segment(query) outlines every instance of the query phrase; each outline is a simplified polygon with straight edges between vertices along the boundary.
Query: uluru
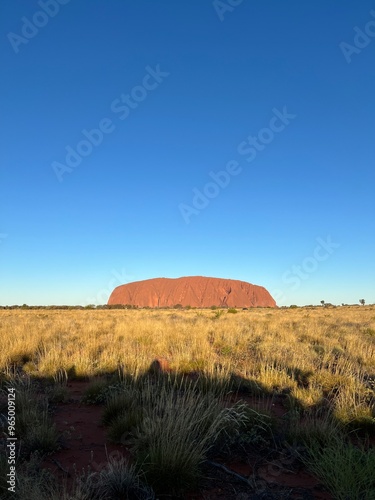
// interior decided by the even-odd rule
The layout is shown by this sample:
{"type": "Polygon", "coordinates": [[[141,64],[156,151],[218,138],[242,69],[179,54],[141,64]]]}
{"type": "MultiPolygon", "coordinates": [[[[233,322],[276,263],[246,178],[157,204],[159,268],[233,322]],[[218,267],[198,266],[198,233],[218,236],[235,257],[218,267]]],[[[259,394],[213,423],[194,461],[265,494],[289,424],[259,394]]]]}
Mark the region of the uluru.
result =
{"type": "Polygon", "coordinates": [[[109,297],[108,305],[130,305],[140,307],[172,307],[178,304],[184,307],[188,306],[205,308],[213,306],[222,307],[276,307],[276,302],[264,287],[237,280],[197,276],[176,278],[157,278],[139,281],[121,285],[115,288],[109,297]]]}

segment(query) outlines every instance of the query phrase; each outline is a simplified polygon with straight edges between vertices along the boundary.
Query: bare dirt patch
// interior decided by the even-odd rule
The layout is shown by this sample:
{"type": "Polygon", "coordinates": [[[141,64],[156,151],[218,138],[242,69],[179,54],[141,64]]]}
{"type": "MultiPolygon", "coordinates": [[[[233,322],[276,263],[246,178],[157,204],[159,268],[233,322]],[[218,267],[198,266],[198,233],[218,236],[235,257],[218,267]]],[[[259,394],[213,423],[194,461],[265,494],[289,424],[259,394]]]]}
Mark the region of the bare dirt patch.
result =
{"type": "Polygon", "coordinates": [[[53,474],[60,479],[68,479],[68,483],[72,481],[76,473],[80,473],[84,470],[101,471],[107,464],[109,458],[117,459],[130,457],[130,453],[124,446],[111,443],[107,438],[105,429],[101,422],[103,407],[96,405],[87,405],[82,402],[82,398],[90,382],[78,381],[68,382],[69,395],[66,403],[62,403],[57,406],[53,419],[57,429],[62,438],[62,448],[44,460],[44,467],[50,469],[53,474]]]}

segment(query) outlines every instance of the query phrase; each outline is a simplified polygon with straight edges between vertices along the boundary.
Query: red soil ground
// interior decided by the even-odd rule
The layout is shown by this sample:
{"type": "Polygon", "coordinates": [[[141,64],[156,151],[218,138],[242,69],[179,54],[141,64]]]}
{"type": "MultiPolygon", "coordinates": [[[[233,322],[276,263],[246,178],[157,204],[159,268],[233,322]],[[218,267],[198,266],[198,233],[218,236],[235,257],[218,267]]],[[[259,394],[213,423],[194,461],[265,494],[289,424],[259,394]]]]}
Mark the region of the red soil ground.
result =
{"type": "Polygon", "coordinates": [[[102,406],[83,404],[82,398],[90,382],[73,381],[68,384],[69,395],[66,403],[62,403],[57,406],[53,419],[59,434],[63,436],[63,444],[61,449],[46,459],[44,465],[60,479],[67,477],[69,483],[73,480],[76,472],[81,473],[83,469],[87,471],[88,467],[93,471],[99,471],[107,465],[108,458],[119,459],[120,457],[129,458],[130,454],[124,446],[111,443],[107,438],[105,428],[100,422],[103,410],[102,406]]]}

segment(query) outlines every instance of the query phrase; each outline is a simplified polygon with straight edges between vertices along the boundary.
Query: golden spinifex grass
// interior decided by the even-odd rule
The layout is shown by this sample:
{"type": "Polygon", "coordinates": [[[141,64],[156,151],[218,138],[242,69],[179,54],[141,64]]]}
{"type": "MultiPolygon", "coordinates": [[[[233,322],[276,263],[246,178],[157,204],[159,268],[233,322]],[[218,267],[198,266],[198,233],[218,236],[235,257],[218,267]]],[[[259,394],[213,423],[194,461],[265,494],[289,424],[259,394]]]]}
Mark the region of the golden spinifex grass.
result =
{"type": "Polygon", "coordinates": [[[50,377],[66,371],[71,376],[91,376],[119,370],[134,376],[146,371],[155,357],[167,357],[171,369],[182,373],[197,371],[225,379],[234,374],[244,381],[251,381],[261,392],[274,391],[289,392],[292,403],[304,408],[312,408],[321,405],[326,400],[330,401],[336,416],[344,423],[362,421],[371,426],[374,420],[375,334],[375,306],[358,307],[275,309],[252,309],[232,314],[209,310],[28,310],[0,310],[0,336],[2,344],[0,355],[0,367],[5,372],[15,365],[21,366],[27,374],[50,377]]]}

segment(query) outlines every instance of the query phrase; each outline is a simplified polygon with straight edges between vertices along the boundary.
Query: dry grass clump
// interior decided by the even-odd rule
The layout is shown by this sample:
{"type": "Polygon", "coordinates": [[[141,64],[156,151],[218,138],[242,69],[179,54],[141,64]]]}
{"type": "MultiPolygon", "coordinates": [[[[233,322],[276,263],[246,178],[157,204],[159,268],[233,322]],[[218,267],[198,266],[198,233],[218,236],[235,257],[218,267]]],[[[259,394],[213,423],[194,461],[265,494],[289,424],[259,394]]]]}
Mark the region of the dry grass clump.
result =
{"type": "MultiPolygon", "coordinates": [[[[48,453],[58,448],[58,437],[56,429],[52,422],[50,408],[50,402],[46,394],[43,395],[38,392],[36,387],[28,377],[22,378],[17,377],[9,380],[0,391],[2,398],[2,404],[0,408],[0,414],[5,416],[7,411],[6,406],[7,389],[10,387],[15,390],[16,399],[15,416],[15,425],[17,437],[17,455],[26,458],[36,451],[43,453],[48,453]]],[[[7,438],[7,425],[5,425],[3,431],[7,438]]]]}
{"type": "Polygon", "coordinates": [[[325,441],[324,445],[316,442],[309,445],[307,454],[303,459],[311,471],[315,473],[324,483],[337,500],[375,500],[375,449],[366,450],[347,442],[340,436],[335,435],[330,437],[330,439],[325,441]]]}
{"type": "Polygon", "coordinates": [[[249,419],[245,404],[239,403],[229,408],[222,404],[226,392],[223,388],[221,392],[202,392],[197,381],[193,382],[182,378],[166,376],[151,377],[147,376],[120,384],[109,393],[103,416],[103,423],[109,426],[109,435],[115,440],[129,445],[140,468],[149,482],[157,493],[179,492],[197,486],[201,471],[201,466],[206,459],[208,452],[215,442],[223,436],[239,435],[239,431],[249,419]]]}

